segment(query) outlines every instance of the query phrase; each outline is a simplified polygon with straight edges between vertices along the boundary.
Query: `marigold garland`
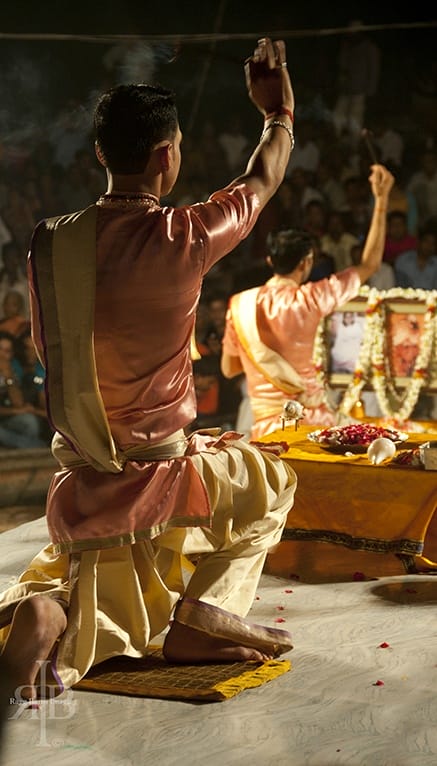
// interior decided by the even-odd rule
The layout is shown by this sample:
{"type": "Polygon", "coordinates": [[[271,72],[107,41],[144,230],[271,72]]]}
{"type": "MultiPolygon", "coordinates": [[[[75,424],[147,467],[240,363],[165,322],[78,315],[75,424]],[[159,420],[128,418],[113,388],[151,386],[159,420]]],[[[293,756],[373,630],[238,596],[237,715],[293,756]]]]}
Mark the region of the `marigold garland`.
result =
{"type": "MultiPolygon", "coordinates": [[[[339,415],[347,416],[358,401],[363,387],[367,384],[372,386],[384,417],[393,419],[400,423],[405,422],[410,416],[418,400],[421,390],[429,381],[437,376],[437,290],[393,288],[383,291],[363,286],[358,293],[360,297],[367,297],[363,335],[359,354],[351,380],[345,391],[339,406],[339,415]],[[409,384],[401,393],[396,390],[387,351],[386,300],[400,298],[425,303],[424,324],[420,339],[420,349],[417,355],[409,384]]],[[[313,359],[319,379],[324,383],[326,402],[328,391],[328,347],[326,317],[319,324],[314,346],[313,359]]]]}

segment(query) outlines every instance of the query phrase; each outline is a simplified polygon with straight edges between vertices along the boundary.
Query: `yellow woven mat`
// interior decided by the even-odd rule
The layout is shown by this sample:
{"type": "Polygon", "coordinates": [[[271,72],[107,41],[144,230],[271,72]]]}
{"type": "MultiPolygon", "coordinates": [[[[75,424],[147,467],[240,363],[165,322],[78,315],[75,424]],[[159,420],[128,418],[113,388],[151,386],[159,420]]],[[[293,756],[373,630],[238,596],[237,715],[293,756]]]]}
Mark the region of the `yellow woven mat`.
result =
{"type": "Polygon", "coordinates": [[[123,657],[112,658],[92,668],[88,673],[74,688],[78,690],[147,697],[186,700],[221,701],[231,698],[244,690],[259,686],[291,670],[291,663],[287,660],[270,660],[263,663],[245,662],[214,664],[184,665],[166,663],[160,649],[156,649],[142,659],[123,657]]]}

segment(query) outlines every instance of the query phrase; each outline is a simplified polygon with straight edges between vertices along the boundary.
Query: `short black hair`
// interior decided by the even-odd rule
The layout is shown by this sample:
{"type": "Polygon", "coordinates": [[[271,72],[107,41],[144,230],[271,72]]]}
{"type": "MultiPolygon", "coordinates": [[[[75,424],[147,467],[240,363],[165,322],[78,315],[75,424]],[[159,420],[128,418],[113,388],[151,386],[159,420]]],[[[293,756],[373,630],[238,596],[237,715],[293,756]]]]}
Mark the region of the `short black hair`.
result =
{"type": "Polygon", "coordinates": [[[272,266],[274,273],[282,275],[287,274],[294,270],[303,259],[313,251],[313,238],[306,230],[287,229],[269,233],[267,240],[267,244],[272,266]]]}
{"type": "Polygon", "coordinates": [[[158,85],[154,86],[143,84],[117,85],[105,93],[98,100],[94,114],[94,123],[95,139],[110,172],[130,175],[143,172],[149,159],[152,148],[160,141],[165,139],[174,140],[178,127],[178,116],[173,92],[158,85]]]}

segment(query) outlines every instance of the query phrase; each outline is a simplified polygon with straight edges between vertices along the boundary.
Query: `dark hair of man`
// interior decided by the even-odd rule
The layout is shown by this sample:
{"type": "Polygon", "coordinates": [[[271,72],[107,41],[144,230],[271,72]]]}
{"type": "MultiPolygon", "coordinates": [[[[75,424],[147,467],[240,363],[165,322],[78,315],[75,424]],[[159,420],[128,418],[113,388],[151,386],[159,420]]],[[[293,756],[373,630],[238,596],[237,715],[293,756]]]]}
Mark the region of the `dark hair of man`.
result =
{"type": "Polygon", "coordinates": [[[274,273],[282,275],[292,272],[298,265],[313,249],[312,237],[308,232],[299,230],[290,229],[270,233],[267,238],[267,244],[274,273]]]}
{"type": "Polygon", "coordinates": [[[112,173],[129,175],[142,173],[147,165],[152,148],[163,139],[174,140],[178,126],[178,116],[173,93],[163,87],[141,84],[118,85],[105,93],[98,100],[94,115],[95,138],[109,169],[112,173]]]}

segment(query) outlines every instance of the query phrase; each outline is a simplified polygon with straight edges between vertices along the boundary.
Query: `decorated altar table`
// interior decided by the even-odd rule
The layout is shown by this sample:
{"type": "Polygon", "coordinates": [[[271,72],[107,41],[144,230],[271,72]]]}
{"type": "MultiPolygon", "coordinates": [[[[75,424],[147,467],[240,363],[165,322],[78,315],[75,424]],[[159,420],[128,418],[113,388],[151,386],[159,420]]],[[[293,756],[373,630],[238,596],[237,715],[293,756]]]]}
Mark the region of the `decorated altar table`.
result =
{"type": "MultiPolygon", "coordinates": [[[[294,504],[289,513],[281,542],[268,556],[265,567],[266,573],[298,578],[308,582],[362,579],[408,573],[437,571],[437,472],[418,467],[396,465],[388,461],[376,466],[370,463],[365,453],[348,456],[331,452],[307,439],[308,433],[315,430],[314,426],[300,426],[298,430],[287,427],[262,438],[262,443],[286,441],[289,449],[280,458],[291,462],[298,478],[294,504]]],[[[397,450],[413,450],[424,442],[437,439],[437,433],[411,433],[397,450]]]]}

